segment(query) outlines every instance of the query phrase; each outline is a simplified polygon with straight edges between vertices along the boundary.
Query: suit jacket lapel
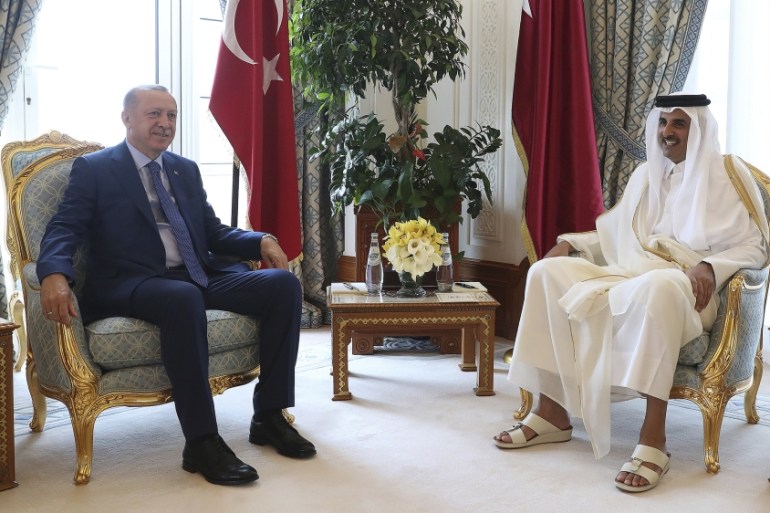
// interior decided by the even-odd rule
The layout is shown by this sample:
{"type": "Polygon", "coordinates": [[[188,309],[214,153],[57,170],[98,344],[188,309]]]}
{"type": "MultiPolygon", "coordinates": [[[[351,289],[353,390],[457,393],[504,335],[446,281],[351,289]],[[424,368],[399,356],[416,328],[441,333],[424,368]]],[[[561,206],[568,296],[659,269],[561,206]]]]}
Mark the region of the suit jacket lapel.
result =
{"type": "Polygon", "coordinates": [[[156,223],[154,216],[151,209],[147,195],[136,168],[135,163],[125,142],[115,147],[113,157],[113,167],[112,172],[114,177],[121,185],[126,194],[152,225],[156,223]]]}

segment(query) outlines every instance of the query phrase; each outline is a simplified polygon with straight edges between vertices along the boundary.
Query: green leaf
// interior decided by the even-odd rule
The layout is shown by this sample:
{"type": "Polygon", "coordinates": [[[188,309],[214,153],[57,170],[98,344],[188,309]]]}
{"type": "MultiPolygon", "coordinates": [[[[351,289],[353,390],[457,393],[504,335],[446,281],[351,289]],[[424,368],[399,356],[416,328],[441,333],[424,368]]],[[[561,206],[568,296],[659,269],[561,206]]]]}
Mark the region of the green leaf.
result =
{"type": "Polygon", "coordinates": [[[369,204],[386,224],[392,219],[415,215],[429,204],[436,207],[443,219],[459,222],[463,219],[455,211],[457,198],[466,198],[470,216],[478,215],[484,205],[484,198],[491,202],[490,182],[479,164],[502,146],[498,131],[490,127],[445,128],[428,143],[427,122],[414,116],[415,106],[429,94],[437,95],[434,86],[446,76],[454,80],[465,75],[464,59],[468,51],[462,26],[462,4],[456,0],[413,0],[408,3],[365,0],[295,0],[290,19],[290,56],[293,81],[309,101],[318,102],[320,126],[310,152],[328,169],[330,192],[335,212],[352,202],[369,204]],[[346,102],[363,98],[370,84],[393,93],[394,119],[400,120],[398,133],[410,136],[403,150],[395,153],[389,148],[383,124],[373,115],[359,117],[346,108],[346,102]],[[417,159],[411,152],[421,148],[424,159],[417,159]]]}

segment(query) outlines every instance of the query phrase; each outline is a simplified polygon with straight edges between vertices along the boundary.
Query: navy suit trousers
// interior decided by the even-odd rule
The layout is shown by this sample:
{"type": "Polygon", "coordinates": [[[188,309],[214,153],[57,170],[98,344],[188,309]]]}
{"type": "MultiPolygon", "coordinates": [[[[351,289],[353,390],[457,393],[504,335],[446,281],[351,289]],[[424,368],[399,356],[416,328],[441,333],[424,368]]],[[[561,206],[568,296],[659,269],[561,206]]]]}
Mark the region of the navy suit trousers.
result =
{"type": "Polygon", "coordinates": [[[302,299],[300,283],[292,273],[277,268],[239,273],[209,273],[209,285],[205,290],[192,282],[185,270],[167,272],[165,276],[147,279],[136,288],[131,298],[131,310],[127,315],[156,324],[160,330],[162,360],[171,382],[176,410],[186,441],[218,433],[213,401],[208,383],[208,351],[205,309],[221,309],[255,317],[260,320],[260,358],[261,372],[253,394],[254,414],[294,406],[295,369],[298,347],[302,299]]]}

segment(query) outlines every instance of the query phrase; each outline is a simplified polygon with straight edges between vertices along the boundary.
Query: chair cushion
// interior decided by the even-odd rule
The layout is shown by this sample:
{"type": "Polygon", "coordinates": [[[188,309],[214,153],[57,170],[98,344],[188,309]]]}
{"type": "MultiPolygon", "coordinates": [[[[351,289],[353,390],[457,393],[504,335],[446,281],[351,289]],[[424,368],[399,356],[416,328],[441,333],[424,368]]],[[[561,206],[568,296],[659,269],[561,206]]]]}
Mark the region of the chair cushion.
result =
{"type": "MultiPolygon", "coordinates": [[[[161,364],[160,337],[159,329],[153,324],[133,318],[123,317],[112,317],[93,322],[85,327],[89,347],[94,360],[99,366],[106,370],[112,370],[145,365],[161,364]]],[[[207,310],[207,330],[210,355],[256,344],[259,322],[254,318],[222,310],[207,310]]]]}
{"type": "Polygon", "coordinates": [[[678,360],[678,364],[692,366],[700,364],[704,359],[709,347],[710,339],[710,333],[705,331],[697,337],[683,346],[680,350],[678,360]]]}

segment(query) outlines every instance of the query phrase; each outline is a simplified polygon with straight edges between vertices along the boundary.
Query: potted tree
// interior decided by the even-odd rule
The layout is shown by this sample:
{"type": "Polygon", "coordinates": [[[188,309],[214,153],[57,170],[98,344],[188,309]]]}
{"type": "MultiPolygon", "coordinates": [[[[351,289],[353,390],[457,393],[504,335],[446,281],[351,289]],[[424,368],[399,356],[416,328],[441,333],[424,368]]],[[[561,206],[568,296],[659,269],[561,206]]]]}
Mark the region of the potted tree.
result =
{"type": "Polygon", "coordinates": [[[460,22],[463,7],[455,0],[302,0],[295,0],[290,31],[293,82],[302,85],[306,95],[320,103],[322,119],[316,154],[329,167],[332,201],[338,211],[352,203],[357,209],[370,208],[385,228],[392,222],[424,217],[443,230],[462,221],[459,205],[465,200],[467,213],[474,219],[482,211],[485,199],[491,203],[490,181],[480,165],[485,156],[498,150],[502,143],[499,130],[489,126],[458,128],[446,126],[428,139],[427,122],[415,116],[415,106],[432,92],[435,84],[447,76],[452,80],[463,77],[465,72],[463,60],[468,50],[460,22]],[[355,103],[350,108],[349,99],[363,98],[369,83],[391,92],[393,112],[397,127],[395,133],[387,134],[381,121],[373,113],[359,115],[355,103]]]}

